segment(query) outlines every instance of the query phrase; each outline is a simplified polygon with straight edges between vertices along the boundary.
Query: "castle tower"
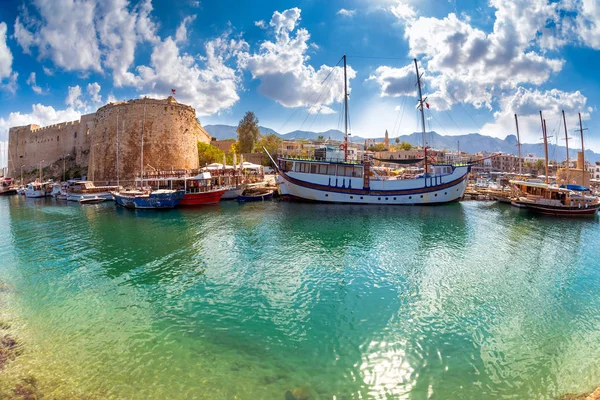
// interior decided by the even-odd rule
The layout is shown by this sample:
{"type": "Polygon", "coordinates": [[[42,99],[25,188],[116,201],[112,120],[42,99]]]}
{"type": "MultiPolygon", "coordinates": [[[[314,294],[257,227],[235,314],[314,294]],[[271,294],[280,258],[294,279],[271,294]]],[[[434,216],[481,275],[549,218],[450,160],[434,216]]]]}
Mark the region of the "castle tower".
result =
{"type": "Polygon", "coordinates": [[[389,150],[389,137],[387,129],[385,132],[384,143],[386,151],[388,148],[389,150]]]}
{"type": "Polygon", "coordinates": [[[145,98],[109,104],[97,110],[95,120],[94,134],[91,145],[88,178],[98,181],[116,181],[117,171],[117,147],[119,154],[119,180],[127,182],[131,182],[140,175],[141,161],[141,150],[143,142],[143,163],[144,172],[150,172],[154,170],[189,169],[198,168],[198,158],[197,141],[210,143],[210,136],[197,121],[195,111],[192,107],[178,103],[173,97],[161,100],[145,98]]]}

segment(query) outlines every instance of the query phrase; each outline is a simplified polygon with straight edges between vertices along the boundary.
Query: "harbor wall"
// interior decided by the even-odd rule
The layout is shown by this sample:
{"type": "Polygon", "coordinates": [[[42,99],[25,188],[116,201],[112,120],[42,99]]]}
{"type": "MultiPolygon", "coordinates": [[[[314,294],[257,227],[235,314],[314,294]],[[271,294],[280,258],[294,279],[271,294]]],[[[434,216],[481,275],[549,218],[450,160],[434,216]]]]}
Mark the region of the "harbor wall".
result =
{"type": "Polygon", "coordinates": [[[65,157],[74,161],[76,166],[87,169],[88,179],[100,182],[117,182],[117,150],[119,154],[118,178],[124,182],[132,181],[140,173],[142,137],[143,132],[144,171],[155,169],[190,169],[198,167],[197,141],[210,142],[210,136],[197,121],[194,108],[177,102],[172,96],[166,99],[138,99],[108,104],[100,108],[93,114],[82,115],[79,121],[66,122],[44,127],[40,127],[34,124],[9,128],[9,156],[8,175],[14,177],[18,177],[22,168],[25,173],[38,169],[40,164],[44,168],[61,161],[65,157]],[[117,143],[117,120],[119,129],[117,143]]]}

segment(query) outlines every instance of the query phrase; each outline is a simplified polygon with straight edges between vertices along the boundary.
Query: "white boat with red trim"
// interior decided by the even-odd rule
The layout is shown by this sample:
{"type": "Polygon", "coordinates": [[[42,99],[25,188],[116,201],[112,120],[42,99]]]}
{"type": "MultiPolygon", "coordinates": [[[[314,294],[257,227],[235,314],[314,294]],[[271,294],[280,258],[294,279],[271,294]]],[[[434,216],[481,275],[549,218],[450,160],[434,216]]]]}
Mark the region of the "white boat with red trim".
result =
{"type": "Polygon", "coordinates": [[[341,203],[407,205],[447,203],[457,201],[462,198],[467,186],[467,178],[470,168],[469,164],[453,165],[428,165],[428,157],[425,136],[425,121],[424,110],[425,102],[422,96],[417,60],[414,60],[417,80],[423,139],[423,158],[411,160],[412,163],[424,162],[423,174],[412,179],[401,179],[381,177],[373,170],[370,157],[366,155],[361,161],[351,153],[348,144],[348,101],[346,67],[346,56],[343,56],[344,68],[344,92],[345,138],[340,147],[344,157],[330,157],[320,149],[315,150],[315,160],[310,160],[281,157],[276,161],[269,155],[277,171],[276,180],[280,194],[284,198],[322,202],[341,203]]]}

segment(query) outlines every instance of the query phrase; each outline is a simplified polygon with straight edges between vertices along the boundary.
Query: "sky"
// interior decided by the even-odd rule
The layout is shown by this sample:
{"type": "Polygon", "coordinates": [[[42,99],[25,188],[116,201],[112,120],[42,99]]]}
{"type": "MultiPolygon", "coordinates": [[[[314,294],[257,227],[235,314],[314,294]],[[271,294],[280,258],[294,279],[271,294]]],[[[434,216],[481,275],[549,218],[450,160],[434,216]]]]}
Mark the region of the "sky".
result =
{"type": "MultiPolygon", "coordinates": [[[[544,112],[551,143],[564,145],[564,130],[560,112],[564,109],[572,147],[579,147],[578,112],[582,115],[587,147],[600,152],[599,115],[600,89],[600,3],[596,0],[301,0],[258,1],[232,0],[40,0],[26,1],[0,0],[0,147],[5,148],[9,127],[34,123],[42,125],[74,120],[108,102],[143,97],[166,98],[174,88],[177,101],[194,106],[201,124],[237,124],[246,111],[253,111],[262,125],[283,133],[299,129],[317,131],[343,128],[343,84],[342,55],[347,55],[350,127],[351,134],[364,137],[382,137],[387,129],[391,138],[419,130],[414,59],[418,60],[426,103],[426,129],[445,135],[476,133],[502,138],[516,133],[514,114],[518,114],[522,142],[539,143],[541,136],[540,109],[544,112]]],[[[1,150],[0,165],[6,165],[6,155],[1,150]]]]}

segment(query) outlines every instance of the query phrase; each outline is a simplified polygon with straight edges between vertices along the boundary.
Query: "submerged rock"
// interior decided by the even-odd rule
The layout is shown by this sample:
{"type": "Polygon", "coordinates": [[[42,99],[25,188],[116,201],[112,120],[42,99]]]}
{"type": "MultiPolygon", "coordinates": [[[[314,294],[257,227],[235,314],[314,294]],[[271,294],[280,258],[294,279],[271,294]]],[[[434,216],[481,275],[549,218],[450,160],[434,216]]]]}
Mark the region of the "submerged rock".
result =
{"type": "Polygon", "coordinates": [[[13,390],[13,399],[26,400],[36,400],[42,398],[43,396],[38,390],[37,385],[37,381],[34,377],[30,376],[23,379],[21,383],[17,384],[13,390]]]}
{"type": "Polygon", "coordinates": [[[593,392],[586,392],[578,394],[570,393],[568,393],[559,397],[558,400],[600,400],[600,387],[593,392]]]}
{"type": "Polygon", "coordinates": [[[311,393],[309,389],[305,387],[298,387],[290,391],[291,390],[286,391],[285,396],[285,400],[307,400],[311,397],[311,393]]]}
{"type": "Polygon", "coordinates": [[[8,361],[15,360],[16,356],[20,355],[20,347],[18,343],[15,339],[8,335],[3,335],[5,336],[0,336],[0,371],[5,366],[8,361]]]}

